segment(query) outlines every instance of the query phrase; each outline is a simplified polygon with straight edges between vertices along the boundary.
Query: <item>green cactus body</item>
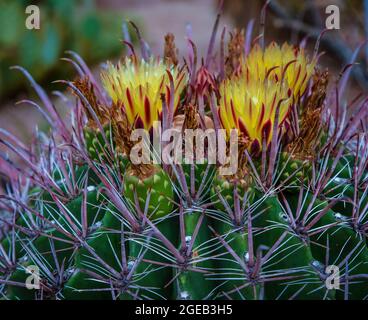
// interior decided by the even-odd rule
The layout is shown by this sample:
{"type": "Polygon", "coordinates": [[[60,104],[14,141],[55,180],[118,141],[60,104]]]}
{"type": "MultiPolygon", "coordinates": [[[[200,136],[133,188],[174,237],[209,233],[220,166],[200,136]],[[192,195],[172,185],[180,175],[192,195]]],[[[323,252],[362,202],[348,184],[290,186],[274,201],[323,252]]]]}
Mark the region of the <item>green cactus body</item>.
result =
{"type": "Polygon", "coordinates": [[[124,196],[129,200],[131,204],[135,204],[135,193],[136,193],[141,211],[143,212],[146,206],[147,199],[149,199],[148,210],[148,215],[150,219],[155,219],[163,217],[171,213],[174,208],[173,200],[174,196],[172,185],[169,176],[159,167],[154,167],[154,173],[145,178],[140,178],[133,174],[129,167],[124,177],[124,196]]]}
{"type": "MultiPolygon", "coordinates": [[[[71,179],[72,171],[73,169],[73,173],[76,184],[79,185],[86,177],[88,174],[88,185],[97,185],[99,182],[98,178],[93,171],[93,170],[88,167],[88,165],[83,164],[85,165],[77,165],[73,168],[66,167],[66,168],[68,172],[69,179],[71,179]]],[[[60,170],[56,170],[56,168],[53,172],[52,176],[54,180],[58,186],[63,192],[67,192],[66,186],[64,181],[66,177],[65,177],[63,172],[60,170]]]]}
{"type": "MultiPolygon", "coordinates": [[[[93,187],[91,191],[87,193],[86,204],[86,210],[87,226],[90,228],[101,221],[105,215],[105,209],[101,203],[101,198],[97,190],[93,187]]],[[[75,249],[74,246],[69,243],[63,242],[62,240],[70,240],[65,234],[55,229],[51,228],[47,233],[51,236],[61,240],[54,240],[55,251],[60,252],[57,257],[60,258],[59,264],[65,260],[68,261],[71,257],[75,249]]],[[[75,223],[82,223],[82,212],[83,198],[82,195],[65,205],[66,210],[69,212],[71,220],[75,223]]],[[[41,253],[48,263],[55,264],[50,245],[50,240],[48,236],[41,236],[35,240],[34,244],[36,249],[41,253]]],[[[75,232],[66,219],[61,216],[55,216],[54,219],[59,221],[57,224],[67,232],[71,234],[75,232]]]]}
{"type": "MultiPolygon", "coordinates": [[[[134,284],[142,288],[143,289],[138,290],[138,296],[154,299],[169,299],[172,294],[172,285],[169,285],[172,278],[171,268],[156,263],[168,263],[167,259],[162,256],[159,253],[161,249],[155,246],[154,238],[148,238],[139,234],[132,233],[129,238],[129,259],[132,266],[142,254],[144,254],[142,262],[138,264],[135,270],[135,279],[134,284]]],[[[173,217],[168,217],[161,221],[156,225],[159,230],[171,243],[175,244],[177,241],[177,234],[175,231],[177,228],[177,220],[175,216],[173,217]]],[[[128,295],[123,295],[121,299],[126,299],[128,295]]]]}
{"type": "MultiPolygon", "coordinates": [[[[211,201],[214,202],[214,207],[218,210],[225,212],[228,212],[223,203],[224,200],[230,209],[234,211],[234,181],[229,180],[225,177],[217,175],[214,180],[211,190],[211,201]],[[221,195],[222,201],[220,198],[221,195]]],[[[237,193],[239,200],[240,207],[242,207],[244,200],[250,203],[253,203],[255,193],[254,188],[243,181],[237,182],[237,193]]]]}
{"type": "MultiPolygon", "coordinates": [[[[348,155],[344,155],[346,156],[341,157],[337,163],[334,171],[332,175],[338,177],[342,179],[351,179],[353,175],[353,172],[355,164],[355,159],[348,155]]],[[[332,166],[334,160],[333,158],[328,160],[328,167],[332,166]]]]}
{"type": "MultiPolygon", "coordinates": [[[[323,191],[323,195],[328,199],[336,199],[343,198],[337,201],[332,208],[334,212],[339,213],[347,217],[351,217],[354,210],[354,206],[352,202],[355,198],[355,196],[359,197],[359,206],[358,210],[362,211],[368,203],[367,198],[364,193],[364,189],[359,190],[359,188],[355,193],[355,186],[351,183],[353,174],[353,170],[355,159],[349,156],[343,156],[337,164],[331,178],[323,191]]],[[[366,215],[361,218],[361,223],[365,223],[368,222],[368,217],[366,215]]],[[[329,160],[328,164],[332,165],[333,160],[329,160]]],[[[367,174],[366,169],[363,173],[367,174]]],[[[364,175],[361,177],[364,178],[364,175]]]]}
{"type": "MultiPolygon", "coordinates": [[[[12,300],[34,300],[36,296],[36,291],[34,290],[30,290],[25,287],[21,286],[13,285],[12,286],[8,285],[6,288],[6,295],[7,299],[12,300]]],[[[31,264],[28,262],[24,262],[18,267],[16,271],[14,271],[10,279],[15,282],[22,284],[25,284],[26,280],[30,275],[30,274],[26,272],[26,268],[31,264]]]]}
{"type": "MultiPolygon", "coordinates": [[[[106,145],[105,141],[102,134],[99,129],[95,129],[86,127],[84,129],[84,135],[86,144],[86,148],[91,158],[96,161],[100,161],[100,157],[102,159],[106,158],[106,155],[109,155],[109,149],[106,145]]],[[[103,126],[103,127],[106,138],[111,147],[113,145],[112,132],[110,123],[103,126]]]]}
{"type": "MultiPolygon", "coordinates": [[[[28,256],[28,252],[23,248],[31,246],[33,252],[35,252],[35,258],[50,268],[56,270],[56,265],[55,258],[52,252],[55,251],[58,265],[69,265],[76,248],[69,242],[71,239],[61,232],[50,226],[50,229],[43,231],[48,234],[29,239],[23,236],[16,243],[16,252],[19,257],[26,255],[30,261],[27,263],[38,266],[39,262],[28,256]]],[[[90,227],[94,223],[101,220],[104,216],[105,210],[101,208],[101,205],[97,190],[94,189],[87,193],[87,204],[86,208],[87,216],[87,223],[90,227]]],[[[69,213],[73,222],[81,223],[81,216],[83,199],[81,195],[64,206],[69,213]]],[[[28,290],[24,288],[16,286],[8,286],[9,298],[15,298],[18,296],[29,296],[28,290]]],[[[56,214],[53,220],[57,220],[57,224],[69,233],[73,234],[73,230],[59,212],[59,216],[56,214]]],[[[25,271],[22,269],[17,271],[12,275],[11,280],[16,282],[18,278],[25,280],[28,276],[25,271]]]]}
{"type": "MultiPolygon", "coordinates": [[[[283,241],[283,245],[275,258],[264,266],[264,270],[275,273],[282,272],[284,276],[291,277],[289,280],[267,282],[265,285],[265,294],[267,299],[287,299],[291,297],[295,299],[323,299],[327,296],[319,277],[311,266],[314,261],[310,247],[301,239],[288,230],[287,234],[283,241]]],[[[255,237],[255,244],[257,248],[262,245],[271,248],[284,232],[288,229],[288,225],[281,207],[278,200],[275,196],[270,196],[264,200],[259,209],[266,210],[254,220],[253,225],[261,230],[255,237]]]]}
{"type": "MultiPolygon", "coordinates": [[[[350,156],[344,156],[338,162],[330,180],[329,180],[322,194],[328,199],[335,199],[344,198],[337,201],[332,208],[334,212],[339,213],[347,217],[351,217],[354,210],[354,206],[352,202],[356,195],[359,199],[359,208],[356,208],[359,212],[363,210],[368,203],[368,199],[364,193],[364,188],[359,189],[355,193],[355,187],[352,183],[353,171],[355,164],[355,159],[350,156]]],[[[367,223],[368,219],[367,215],[362,216],[360,223],[367,223]]],[[[364,170],[364,173],[361,178],[364,179],[367,174],[367,170],[364,170]]],[[[328,164],[332,165],[333,160],[329,160],[328,164]]]]}
{"type": "MultiPolygon", "coordinates": [[[[36,239],[34,244],[30,245],[24,244],[28,246],[28,250],[33,251],[34,257],[26,255],[23,257],[24,262],[20,263],[20,267],[15,270],[9,279],[9,280],[18,284],[8,285],[6,287],[7,298],[11,300],[34,300],[40,292],[39,289],[29,289],[21,285],[26,283],[26,281],[32,274],[26,269],[37,267],[39,271],[40,283],[50,286],[50,289],[53,289],[51,284],[47,280],[48,276],[46,270],[57,270],[57,268],[51,252],[43,252],[39,251],[39,247],[42,246],[50,250],[51,243],[48,237],[43,236],[36,239]]],[[[74,248],[62,241],[53,241],[53,247],[54,247],[59,266],[69,266],[72,262],[70,258],[74,248]]],[[[55,299],[55,295],[59,292],[56,288],[53,292],[44,291],[44,299],[55,299]]]]}
{"type": "MultiPolygon", "coordinates": [[[[312,228],[317,230],[329,226],[324,232],[318,233],[310,237],[310,244],[313,256],[318,260],[324,263],[327,255],[329,258],[328,264],[337,266],[342,263],[340,267],[340,277],[345,272],[345,268],[347,263],[349,276],[354,276],[358,278],[350,281],[349,288],[348,299],[360,300],[366,298],[367,292],[368,282],[364,275],[368,273],[368,249],[363,239],[353,230],[344,216],[329,209],[312,228]],[[352,253],[351,258],[347,257],[352,253]]],[[[312,213],[317,214],[327,206],[327,202],[316,200],[312,213]]],[[[336,290],[336,298],[340,299],[344,299],[344,284],[340,283],[340,290],[336,290]]],[[[296,205],[297,201],[297,196],[290,195],[288,198],[291,204],[296,205]]],[[[307,204],[312,198],[312,194],[307,195],[307,204]]]]}
{"type": "MultiPolygon", "coordinates": [[[[330,227],[328,231],[319,236],[311,237],[311,240],[326,245],[327,241],[327,237],[329,238],[330,248],[329,252],[330,256],[330,261],[333,261],[335,265],[342,262],[342,257],[346,258],[350,252],[354,252],[352,257],[347,262],[349,271],[348,272],[349,276],[357,276],[358,279],[352,281],[349,285],[349,291],[348,298],[355,300],[365,299],[367,295],[367,291],[368,283],[367,279],[363,276],[359,278],[360,275],[366,275],[368,272],[368,250],[364,240],[362,241],[353,229],[347,226],[330,227]]],[[[331,210],[321,218],[321,225],[324,225],[336,223],[336,217],[331,210]]],[[[321,246],[313,245],[311,251],[316,252],[315,256],[325,257],[327,253],[321,246]],[[316,253],[322,250],[322,252],[316,253]]],[[[342,290],[337,291],[336,296],[339,299],[344,299],[344,294],[343,287],[341,287],[342,290]]],[[[343,269],[346,266],[342,266],[343,269]]]]}
{"type": "MultiPolygon", "coordinates": [[[[238,280],[242,278],[241,273],[244,272],[239,266],[238,262],[234,258],[224,247],[221,247],[221,253],[226,252],[228,253],[222,257],[216,264],[216,268],[221,275],[217,276],[220,278],[228,278],[218,289],[220,292],[219,297],[224,298],[223,292],[228,297],[235,300],[256,300],[259,290],[259,285],[251,283],[250,279],[246,280],[238,280]],[[249,285],[244,287],[244,286],[248,280],[249,285]],[[235,275],[230,274],[235,272],[235,275]]],[[[248,244],[247,233],[241,228],[236,228],[223,221],[216,223],[216,229],[219,234],[224,236],[224,239],[240,258],[246,260],[249,254],[248,249],[248,244]]]]}
{"type": "MultiPolygon", "coordinates": [[[[42,191],[38,186],[30,191],[30,206],[35,209],[42,210],[42,215],[47,219],[52,219],[52,214],[60,210],[58,206],[55,202],[50,193],[46,191],[42,191]]],[[[86,164],[81,166],[76,166],[74,169],[74,178],[75,182],[80,190],[85,183],[85,179],[87,179],[87,184],[88,188],[92,188],[100,184],[100,180],[93,171],[86,164]]],[[[69,195],[69,190],[68,192],[67,186],[64,182],[65,178],[61,171],[54,170],[53,174],[53,178],[61,192],[66,195],[69,195]]],[[[22,226],[26,226],[26,222],[21,219],[18,220],[17,223],[22,226]]],[[[72,207],[76,205],[73,205],[74,198],[69,201],[72,207]]],[[[96,199],[93,203],[97,204],[100,202],[96,199]]],[[[69,175],[69,180],[71,177],[71,172],[69,175]]],[[[67,170],[71,171],[69,167],[67,170]]],[[[68,204],[65,206],[68,207],[68,204]]]]}
{"type": "MultiPolygon", "coordinates": [[[[81,246],[75,258],[75,272],[65,285],[63,292],[64,298],[72,300],[101,300],[111,299],[110,284],[94,279],[82,270],[90,270],[106,278],[106,274],[98,269],[101,268],[100,262],[85,248],[81,246]],[[98,292],[93,290],[98,288],[98,292]]],[[[91,235],[87,241],[88,246],[93,249],[97,256],[103,260],[107,264],[116,270],[119,270],[119,262],[121,250],[121,234],[116,231],[121,229],[121,223],[116,213],[114,214],[112,210],[108,210],[102,220],[98,229],[91,235]]]]}
{"type": "Polygon", "coordinates": [[[189,192],[194,195],[199,191],[201,191],[201,195],[206,195],[212,183],[211,183],[216,169],[216,165],[208,164],[206,160],[203,164],[196,164],[198,163],[190,164],[182,164],[182,166],[184,173],[189,192]],[[192,179],[194,179],[194,191],[192,185],[193,187],[192,179]],[[194,167],[194,170],[191,168],[194,167]]]}
{"type": "MultiPolygon", "coordinates": [[[[58,206],[54,201],[50,193],[40,190],[40,188],[33,188],[30,192],[30,206],[42,215],[45,219],[58,220],[61,225],[65,226],[65,221],[62,221],[60,211],[58,206]]],[[[97,196],[96,190],[91,192],[87,192],[87,200],[88,204],[87,209],[88,220],[90,221],[101,219],[103,214],[97,214],[100,201],[97,196]]],[[[76,168],[75,173],[75,179],[77,183],[88,173],[88,185],[94,190],[94,186],[96,183],[97,178],[87,166],[81,166],[76,168]]],[[[82,195],[65,204],[65,209],[73,214],[74,218],[81,222],[81,216],[80,218],[82,195]]],[[[16,220],[17,225],[26,228],[30,226],[31,222],[26,215],[23,215],[16,220]]],[[[59,181],[58,185],[63,192],[67,192],[66,186],[62,183],[59,182],[62,181],[63,177],[60,171],[55,171],[53,177],[57,182],[59,181]]],[[[2,242],[5,252],[9,251],[10,247],[11,239],[7,236],[2,242]]],[[[16,251],[19,257],[23,255],[24,251],[20,241],[16,241],[16,251]]],[[[21,232],[17,232],[17,238],[23,239],[28,239],[30,236],[24,236],[21,232]]],[[[58,233],[58,237],[62,238],[65,236],[58,233]]],[[[39,241],[47,242],[46,239],[39,241]]],[[[40,244],[37,246],[46,246],[40,244]]]]}
{"type": "MultiPolygon", "coordinates": [[[[214,266],[212,260],[207,260],[196,263],[195,260],[202,258],[205,254],[198,246],[202,245],[212,237],[210,230],[208,227],[208,221],[206,216],[204,216],[197,235],[193,244],[191,257],[188,257],[188,266],[192,268],[198,268],[198,271],[205,271],[203,272],[197,272],[193,270],[188,270],[186,267],[174,269],[174,275],[176,278],[174,299],[183,300],[200,300],[208,298],[214,294],[215,285],[215,281],[207,280],[206,276],[212,274],[214,266]]],[[[192,237],[195,229],[202,214],[198,212],[189,212],[184,215],[185,231],[185,236],[186,246],[190,243],[192,237]]]]}
{"type": "MultiPolygon", "coordinates": [[[[1,243],[2,246],[5,252],[8,253],[12,252],[13,248],[12,247],[12,235],[9,235],[3,239],[1,243]]],[[[22,246],[21,242],[16,240],[15,243],[15,252],[17,257],[22,257],[24,254],[24,250],[22,246]]],[[[24,235],[20,232],[16,232],[15,237],[15,239],[18,239],[24,235]]]]}
{"type": "MultiPolygon", "coordinates": [[[[142,179],[132,174],[132,172],[129,167],[124,177],[124,194],[131,204],[135,204],[137,198],[141,212],[144,212],[146,207],[148,217],[151,221],[167,216],[173,211],[174,207],[173,203],[174,195],[170,179],[166,173],[160,167],[154,167],[154,173],[147,177],[142,179]],[[145,203],[149,200],[149,203],[145,203]]],[[[170,269],[153,263],[142,261],[135,270],[136,284],[143,288],[150,288],[147,290],[139,290],[139,295],[153,299],[162,299],[170,297],[171,287],[166,287],[169,283],[171,279],[170,269]],[[148,276],[144,274],[148,272],[148,276]]],[[[148,239],[140,233],[132,233],[129,243],[129,256],[132,264],[145,252],[143,259],[165,263],[168,262],[150,247],[147,251],[145,249],[150,246],[154,247],[154,238],[148,239]]],[[[174,244],[176,240],[176,235],[174,231],[175,225],[175,218],[166,218],[157,225],[160,231],[167,238],[174,244]]],[[[121,298],[125,299],[126,295],[121,298]]]]}
{"type": "Polygon", "coordinates": [[[312,163],[308,160],[303,161],[295,158],[286,152],[282,152],[280,156],[280,161],[278,166],[278,170],[282,170],[280,178],[280,182],[287,181],[287,185],[290,186],[300,185],[300,181],[302,178],[307,181],[311,179],[312,173],[312,163]]]}

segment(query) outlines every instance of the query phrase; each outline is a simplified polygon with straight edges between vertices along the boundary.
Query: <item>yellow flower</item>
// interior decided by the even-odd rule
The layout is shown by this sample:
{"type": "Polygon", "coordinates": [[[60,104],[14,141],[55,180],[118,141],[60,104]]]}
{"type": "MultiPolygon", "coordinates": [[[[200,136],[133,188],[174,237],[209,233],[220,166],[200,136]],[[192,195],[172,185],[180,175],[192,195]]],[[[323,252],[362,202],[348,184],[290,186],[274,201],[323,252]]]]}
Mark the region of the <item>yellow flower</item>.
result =
{"type": "Polygon", "coordinates": [[[250,81],[262,81],[267,78],[273,79],[277,84],[284,80],[292,91],[294,99],[297,101],[304,93],[309,80],[313,73],[316,62],[315,60],[309,61],[303,48],[292,46],[286,43],[284,43],[281,47],[273,41],[264,51],[262,49],[258,44],[254,46],[248,56],[243,59],[241,68],[243,73],[250,77],[250,81]]]}
{"type": "Polygon", "coordinates": [[[186,74],[183,70],[173,66],[168,67],[162,60],[152,58],[148,61],[138,60],[134,58],[126,58],[123,64],[114,65],[109,63],[106,71],[102,72],[101,76],[103,85],[115,105],[123,105],[129,123],[137,128],[143,128],[148,130],[153,127],[153,122],[160,120],[162,109],[161,95],[165,95],[167,107],[171,104],[171,99],[174,99],[174,109],[175,111],[179,103],[180,95],[186,83],[186,74]],[[172,77],[174,86],[174,93],[173,98],[170,94],[170,77],[172,77]]]}
{"type": "Polygon", "coordinates": [[[250,139],[252,149],[261,150],[263,138],[265,138],[268,146],[271,140],[276,110],[279,105],[279,126],[285,120],[293,104],[298,102],[299,98],[303,95],[314,68],[315,62],[309,62],[302,49],[297,49],[285,43],[281,48],[273,42],[263,51],[259,45],[254,46],[248,56],[244,58],[239,73],[223,81],[220,85],[219,116],[222,126],[229,131],[231,129],[237,129],[250,139]]]}

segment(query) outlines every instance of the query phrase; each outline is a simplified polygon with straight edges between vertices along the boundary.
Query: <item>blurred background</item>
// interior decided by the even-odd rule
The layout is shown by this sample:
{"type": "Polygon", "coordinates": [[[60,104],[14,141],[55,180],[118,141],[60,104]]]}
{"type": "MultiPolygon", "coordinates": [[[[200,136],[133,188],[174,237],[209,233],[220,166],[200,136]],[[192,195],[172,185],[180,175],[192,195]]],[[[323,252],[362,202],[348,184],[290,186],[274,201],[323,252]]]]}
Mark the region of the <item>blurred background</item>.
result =
{"type": "MultiPolygon", "coordinates": [[[[174,33],[178,49],[182,55],[186,54],[186,44],[185,37],[189,22],[193,37],[200,53],[205,52],[216,16],[218,7],[218,0],[45,0],[41,1],[13,0],[0,0],[0,127],[14,133],[24,141],[28,140],[35,125],[46,128],[40,116],[30,105],[20,104],[16,106],[15,102],[25,98],[33,97],[33,93],[28,83],[19,71],[9,70],[10,65],[19,65],[25,67],[43,87],[50,91],[64,89],[58,84],[51,84],[56,79],[73,79],[74,71],[69,63],[60,60],[65,55],[65,50],[74,50],[83,57],[89,66],[98,74],[99,64],[109,59],[117,59],[124,54],[124,47],[121,43],[122,35],[122,22],[128,20],[135,22],[154,53],[162,55],[164,35],[168,32],[174,33]],[[41,30],[26,30],[25,25],[26,14],[24,9],[31,4],[39,5],[41,15],[41,30]]],[[[344,66],[350,63],[355,49],[364,43],[368,30],[368,0],[307,0],[303,1],[285,0],[274,1],[269,4],[266,17],[266,41],[287,41],[296,43],[308,36],[308,47],[313,53],[314,43],[325,27],[326,14],[325,9],[327,5],[336,4],[340,10],[340,30],[329,31],[322,37],[320,50],[326,52],[321,59],[321,64],[337,77],[344,66]]],[[[227,33],[236,28],[246,28],[250,20],[254,19],[254,39],[260,34],[259,20],[264,0],[224,0],[224,14],[220,22],[219,35],[225,26],[227,33]]],[[[367,63],[368,59],[368,49],[362,48],[357,57],[358,65],[354,66],[351,84],[353,96],[368,89],[367,63]]],[[[132,40],[135,41],[135,34],[130,29],[132,40]]],[[[59,100],[55,97],[55,104],[59,105],[59,100]]]]}

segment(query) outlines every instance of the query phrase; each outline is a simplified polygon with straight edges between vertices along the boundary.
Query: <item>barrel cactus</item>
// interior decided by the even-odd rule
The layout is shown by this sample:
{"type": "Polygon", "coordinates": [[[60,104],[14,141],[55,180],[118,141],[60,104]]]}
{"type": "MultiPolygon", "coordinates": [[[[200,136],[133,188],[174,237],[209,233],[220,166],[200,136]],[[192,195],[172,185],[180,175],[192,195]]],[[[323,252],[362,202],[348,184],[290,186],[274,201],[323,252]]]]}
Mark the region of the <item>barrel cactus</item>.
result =
{"type": "Polygon", "coordinates": [[[368,227],[366,101],[360,96],[349,103],[344,103],[346,81],[351,69],[345,68],[341,78],[332,82],[327,71],[320,70],[317,52],[311,57],[302,46],[265,44],[262,38],[251,41],[251,27],[245,32],[233,31],[226,50],[224,36],[219,54],[215,54],[216,22],[207,54],[199,67],[196,46],[188,35],[189,56],[181,63],[172,34],[166,36],[163,57],[154,57],[139,34],[141,49],[139,53],[127,42],[129,55],[116,65],[110,63],[101,70],[101,81],[95,78],[78,55],[74,54],[78,77],[72,81],[58,81],[68,87],[73,95],[63,96],[70,109],[70,118],[62,119],[46,93],[22,67],[15,67],[29,79],[39,96],[52,131],[48,133],[35,132],[32,145],[26,145],[3,129],[1,142],[26,164],[22,167],[4,157],[17,175],[4,170],[6,185],[0,197],[3,236],[0,243],[0,299],[207,299],[267,300],[280,299],[363,299],[368,298],[368,260],[367,233],[368,227]],[[210,139],[200,140],[197,135],[192,145],[195,151],[204,145],[204,152],[192,156],[193,163],[174,161],[174,154],[184,149],[188,130],[220,132],[227,156],[235,145],[237,152],[235,171],[224,175],[222,162],[209,160],[210,139]],[[168,128],[180,136],[179,143],[162,137],[168,128]],[[134,141],[132,137],[138,128],[147,133],[134,141]],[[236,145],[231,139],[232,132],[236,132],[236,145]],[[168,161],[159,161],[165,152],[168,161]]]}

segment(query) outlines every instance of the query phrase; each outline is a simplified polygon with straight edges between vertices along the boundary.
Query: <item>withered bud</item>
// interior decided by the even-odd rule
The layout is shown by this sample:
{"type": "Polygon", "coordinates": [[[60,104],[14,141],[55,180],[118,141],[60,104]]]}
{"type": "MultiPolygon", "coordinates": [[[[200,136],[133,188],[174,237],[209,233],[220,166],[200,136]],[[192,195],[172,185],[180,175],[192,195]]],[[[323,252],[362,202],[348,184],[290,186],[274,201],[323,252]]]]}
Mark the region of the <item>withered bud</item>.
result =
{"type": "Polygon", "coordinates": [[[247,162],[247,158],[245,155],[245,151],[249,148],[250,142],[249,138],[247,137],[242,134],[239,136],[238,145],[238,170],[237,175],[242,177],[243,175],[244,177],[247,172],[248,174],[247,162]]]}
{"type": "Polygon", "coordinates": [[[123,105],[120,103],[113,105],[112,110],[112,127],[114,140],[116,147],[117,151],[127,155],[129,154],[134,145],[130,138],[132,132],[132,128],[129,124],[123,105]]]}
{"type": "MultiPolygon", "coordinates": [[[[194,130],[199,128],[200,126],[200,117],[198,113],[197,109],[194,105],[190,104],[189,105],[184,107],[184,114],[180,114],[175,116],[173,122],[173,127],[179,130],[191,129],[194,130]]],[[[205,129],[214,129],[214,125],[213,121],[210,117],[206,116],[205,117],[204,121],[205,125],[205,129]]]]}
{"type": "Polygon", "coordinates": [[[230,78],[233,74],[237,74],[239,70],[240,65],[244,52],[244,44],[245,38],[243,28],[242,30],[234,29],[234,32],[230,34],[230,39],[228,43],[228,56],[226,57],[225,68],[226,76],[230,78]]]}
{"type": "MultiPolygon", "coordinates": [[[[131,135],[134,128],[129,122],[123,105],[121,103],[117,104],[114,104],[112,108],[112,126],[114,141],[116,147],[116,151],[125,155],[130,158],[131,151],[137,142],[131,140],[131,135]]],[[[131,163],[129,174],[133,174],[143,179],[153,175],[156,171],[155,167],[151,164],[147,164],[143,163],[138,165],[131,163]]]]}
{"type": "MultiPolygon", "coordinates": [[[[82,93],[96,114],[98,118],[102,125],[106,124],[110,121],[109,112],[109,108],[100,103],[95,93],[93,84],[90,81],[88,77],[85,77],[76,79],[73,83],[78,90],[82,93]]],[[[91,113],[89,109],[83,100],[81,100],[83,107],[88,119],[88,126],[96,128],[97,126],[94,118],[91,113]]],[[[74,92],[72,93],[77,95],[74,92]]]]}
{"type": "Polygon", "coordinates": [[[184,129],[192,129],[194,130],[198,128],[199,126],[199,116],[197,110],[197,108],[192,104],[190,104],[184,108],[184,117],[185,115],[183,126],[184,129]]]}
{"type": "Polygon", "coordinates": [[[311,95],[307,101],[307,104],[304,113],[313,110],[317,109],[321,109],[322,106],[326,96],[326,92],[328,83],[328,69],[323,72],[317,69],[314,74],[313,77],[313,83],[311,93],[311,95]]]}
{"type": "Polygon", "coordinates": [[[165,37],[164,56],[164,60],[167,65],[172,65],[176,66],[178,63],[178,50],[176,47],[175,42],[175,38],[173,34],[171,33],[167,33],[165,37]]]}
{"type": "MultiPolygon", "coordinates": [[[[224,176],[229,182],[238,184],[245,188],[249,187],[252,183],[253,179],[251,175],[250,176],[250,171],[247,158],[244,152],[249,149],[250,143],[249,137],[242,134],[239,135],[238,142],[238,165],[237,172],[232,175],[224,176]]],[[[230,146],[231,145],[227,144],[227,153],[231,152],[230,151],[230,146]]]]}
{"type": "Polygon", "coordinates": [[[320,138],[322,122],[321,115],[324,101],[325,101],[328,82],[328,72],[327,70],[323,72],[316,70],[313,76],[313,83],[310,96],[308,98],[302,111],[300,125],[300,130],[299,134],[294,141],[291,142],[287,147],[288,151],[292,153],[293,156],[302,159],[313,158],[316,152],[316,150],[320,142],[320,138]]]}

